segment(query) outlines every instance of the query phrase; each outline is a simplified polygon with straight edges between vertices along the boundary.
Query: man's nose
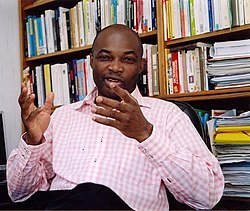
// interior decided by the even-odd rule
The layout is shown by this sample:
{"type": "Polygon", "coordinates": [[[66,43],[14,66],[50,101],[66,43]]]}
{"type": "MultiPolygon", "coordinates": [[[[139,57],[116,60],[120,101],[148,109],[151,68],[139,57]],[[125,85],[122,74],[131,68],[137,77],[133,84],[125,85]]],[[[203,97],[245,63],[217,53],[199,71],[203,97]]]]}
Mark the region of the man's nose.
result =
{"type": "Polygon", "coordinates": [[[109,70],[115,72],[123,72],[123,68],[122,63],[117,59],[113,59],[115,60],[112,60],[109,66],[109,70]]]}

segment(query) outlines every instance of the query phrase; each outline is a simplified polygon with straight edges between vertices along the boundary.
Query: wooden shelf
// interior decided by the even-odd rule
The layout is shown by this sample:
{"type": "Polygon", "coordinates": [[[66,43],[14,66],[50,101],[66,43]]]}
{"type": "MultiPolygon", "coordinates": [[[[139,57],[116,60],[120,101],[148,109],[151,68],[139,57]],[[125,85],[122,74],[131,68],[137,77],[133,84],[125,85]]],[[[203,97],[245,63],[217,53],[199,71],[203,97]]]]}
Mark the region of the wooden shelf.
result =
{"type": "Polygon", "coordinates": [[[167,99],[171,100],[186,101],[200,101],[215,100],[219,99],[219,100],[223,99],[242,98],[244,97],[247,98],[249,97],[249,102],[248,102],[250,105],[250,87],[245,87],[241,88],[225,89],[218,90],[202,91],[190,93],[173,94],[171,95],[159,96],[159,98],[167,100],[167,99]]]}
{"type": "Polygon", "coordinates": [[[24,6],[23,10],[24,12],[35,11],[40,11],[45,9],[46,8],[50,8],[48,7],[54,8],[60,5],[60,6],[67,7],[67,8],[71,7],[76,4],[79,0],[38,0],[40,1],[29,0],[33,2],[34,3],[31,3],[26,6],[24,6]]]}
{"type": "Polygon", "coordinates": [[[76,48],[74,48],[62,51],[58,51],[56,52],[43,55],[31,57],[25,59],[27,63],[28,62],[37,61],[53,57],[64,56],[66,57],[67,56],[73,53],[79,53],[83,51],[90,51],[92,47],[92,45],[87,45],[87,46],[76,48]]]}
{"type": "Polygon", "coordinates": [[[35,8],[40,7],[44,5],[48,5],[49,4],[54,3],[57,1],[55,0],[38,0],[40,1],[35,1],[34,3],[24,7],[24,11],[27,11],[35,8]]]}
{"type": "MultiPolygon", "coordinates": [[[[250,24],[246,24],[248,25],[239,26],[227,29],[220,30],[197,35],[194,36],[177,39],[170,40],[165,42],[165,46],[169,48],[185,44],[190,43],[201,41],[208,41],[213,42],[216,40],[218,40],[218,37],[221,37],[229,35],[233,35],[238,32],[242,32],[250,29],[250,24]]],[[[249,37],[250,36],[249,34],[245,34],[249,37]]]]}

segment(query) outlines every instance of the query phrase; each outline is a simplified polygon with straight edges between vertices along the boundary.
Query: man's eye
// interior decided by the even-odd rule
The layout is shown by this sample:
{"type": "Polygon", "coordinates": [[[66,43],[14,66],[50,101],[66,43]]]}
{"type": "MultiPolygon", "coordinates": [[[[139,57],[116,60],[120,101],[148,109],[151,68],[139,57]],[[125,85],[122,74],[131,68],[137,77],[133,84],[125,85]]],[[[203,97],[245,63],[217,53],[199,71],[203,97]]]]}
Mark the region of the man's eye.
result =
{"type": "Polygon", "coordinates": [[[102,55],[98,56],[98,59],[104,61],[111,59],[110,58],[110,57],[105,55],[102,55]]]}
{"type": "Polygon", "coordinates": [[[125,57],[124,60],[126,62],[132,63],[136,62],[136,59],[132,57],[125,57]]]}

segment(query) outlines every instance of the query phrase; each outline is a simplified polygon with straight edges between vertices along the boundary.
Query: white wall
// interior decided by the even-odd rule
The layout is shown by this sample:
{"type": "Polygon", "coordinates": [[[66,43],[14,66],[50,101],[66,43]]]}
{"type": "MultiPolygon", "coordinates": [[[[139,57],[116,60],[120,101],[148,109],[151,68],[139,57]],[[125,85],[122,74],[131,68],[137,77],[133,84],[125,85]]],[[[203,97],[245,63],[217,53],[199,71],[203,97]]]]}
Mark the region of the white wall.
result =
{"type": "Polygon", "coordinates": [[[20,111],[17,100],[19,95],[21,79],[20,78],[20,55],[19,32],[18,2],[18,0],[0,0],[0,110],[4,111],[5,131],[6,140],[7,156],[8,156],[13,148],[17,147],[20,139],[21,131],[21,124],[20,111]]]}

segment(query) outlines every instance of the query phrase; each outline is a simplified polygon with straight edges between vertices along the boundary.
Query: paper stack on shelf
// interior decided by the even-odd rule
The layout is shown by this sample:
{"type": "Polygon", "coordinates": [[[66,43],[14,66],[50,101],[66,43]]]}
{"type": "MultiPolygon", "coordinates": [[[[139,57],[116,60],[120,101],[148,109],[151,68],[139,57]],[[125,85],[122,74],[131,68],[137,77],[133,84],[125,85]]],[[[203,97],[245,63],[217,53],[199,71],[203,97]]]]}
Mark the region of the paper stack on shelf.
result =
{"type": "Polygon", "coordinates": [[[208,127],[209,135],[212,146],[212,150],[219,162],[221,166],[224,175],[225,181],[225,187],[223,195],[226,196],[241,197],[245,197],[250,198],[250,111],[241,114],[237,116],[236,113],[236,109],[230,110],[219,116],[214,117],[208,121],[208,127]]]}
{"type": "Polygon", "coordinates": [[[210,83],[213,84],[215,89],[230,88],[239,87],[250,86],[250,39],[244,39],[246,40],[229,41],[219,42],[215,42],[211,48],[209,54],[210,58],[207,63],[207,71],[210,78],[210,83]]]}

